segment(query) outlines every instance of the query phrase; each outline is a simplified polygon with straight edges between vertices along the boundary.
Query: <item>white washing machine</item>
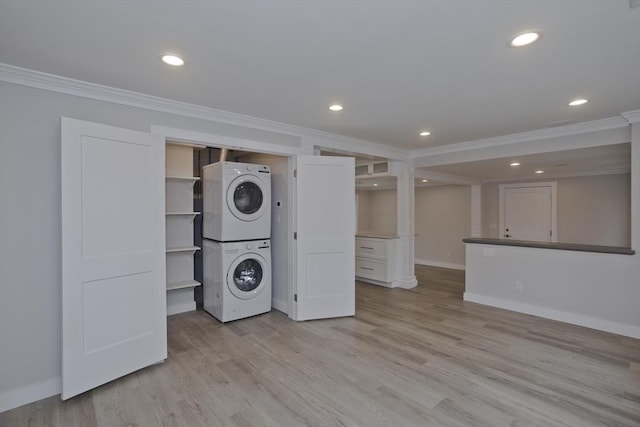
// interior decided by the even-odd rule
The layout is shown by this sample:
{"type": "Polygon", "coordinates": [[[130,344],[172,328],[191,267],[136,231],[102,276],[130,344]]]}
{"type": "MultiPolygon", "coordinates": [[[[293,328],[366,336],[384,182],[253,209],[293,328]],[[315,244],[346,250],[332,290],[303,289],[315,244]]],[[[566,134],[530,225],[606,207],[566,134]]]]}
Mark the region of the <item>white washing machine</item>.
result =
{"type": "Polygon", "coordinates": [[[269,166],[225,161],[203,166],[203,238],[221,241],[232,241],[266,239],[270,239],[271,223],[271,178],[269,166]]]}
{"type": "Polygon", "coordinates": [[[270,311],[272,294],[271,279],[271,258],[270,239],[239,242],[218,242],[210,240],[203,240],[203,303],[205,311],[212,315],[222,322],[227,322],[260,314],[270,311]]]}

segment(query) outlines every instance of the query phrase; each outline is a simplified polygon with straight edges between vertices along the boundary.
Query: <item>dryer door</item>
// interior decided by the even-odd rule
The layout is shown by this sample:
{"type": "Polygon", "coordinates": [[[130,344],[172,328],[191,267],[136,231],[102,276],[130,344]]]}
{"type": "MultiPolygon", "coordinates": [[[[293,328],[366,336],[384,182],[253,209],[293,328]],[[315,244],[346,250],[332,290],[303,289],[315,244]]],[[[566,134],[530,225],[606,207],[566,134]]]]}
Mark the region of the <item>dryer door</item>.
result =
{"type": "Polygon", "coordinates": [[[250,222],[259,219],[266,211],[270,204],[269,197],[269,190],[261,179],[253,175],[240,175],[231,182],[227,189],[227,206],[234,216],[240,220],[250,222]]]}
{"type": "Polygon", "coordinates": [[[232,294],[241,299],[252,299],[261,293],[265,287],[270,274],[270,268],[265,259],[257,253],[245,253],[234,260],[227,272],[227,285],[232,294]]]}

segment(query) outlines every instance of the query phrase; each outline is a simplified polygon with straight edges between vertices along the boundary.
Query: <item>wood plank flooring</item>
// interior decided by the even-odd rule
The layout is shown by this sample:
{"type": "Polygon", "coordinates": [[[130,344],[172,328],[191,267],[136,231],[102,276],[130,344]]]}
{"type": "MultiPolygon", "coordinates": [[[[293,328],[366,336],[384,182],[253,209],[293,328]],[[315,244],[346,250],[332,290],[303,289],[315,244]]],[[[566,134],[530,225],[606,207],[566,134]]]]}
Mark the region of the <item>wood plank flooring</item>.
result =
{"type": "Polygon", "coordinates": [[[388,289],[358,282],[356,317],[296,323],[277,311],[224,325],[200,311],[170,317],[168,323],[169,359],[163,364],[147,368],[63,403],[56,396],[0,414],[0,426],[415,426],[640,426],[640,341],[462,301],[464,272],[430,267],[416,266],[420,285],[412,290],[388,289]]]}

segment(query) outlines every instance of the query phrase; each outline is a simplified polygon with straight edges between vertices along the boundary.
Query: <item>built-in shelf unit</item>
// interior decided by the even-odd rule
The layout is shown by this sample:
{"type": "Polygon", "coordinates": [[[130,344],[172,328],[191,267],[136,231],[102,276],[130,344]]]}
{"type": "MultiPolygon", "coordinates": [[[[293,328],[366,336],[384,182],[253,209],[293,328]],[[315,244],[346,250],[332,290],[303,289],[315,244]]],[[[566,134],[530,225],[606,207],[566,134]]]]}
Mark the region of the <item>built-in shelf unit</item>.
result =
{"type": "Polygon", "coordinates": [[[201,178],[193,176],[193,145],[173,143],[167,143],[166,150],[166,193],[165,197],[166,251],[167,311],[168,315],[194,310],[196,308],[193,289],[201,284],[194,279],[194,253],[201,249],[193,244],[193,229],[195,216],[201,213],[193,211],[193,185],[201,178]]]}

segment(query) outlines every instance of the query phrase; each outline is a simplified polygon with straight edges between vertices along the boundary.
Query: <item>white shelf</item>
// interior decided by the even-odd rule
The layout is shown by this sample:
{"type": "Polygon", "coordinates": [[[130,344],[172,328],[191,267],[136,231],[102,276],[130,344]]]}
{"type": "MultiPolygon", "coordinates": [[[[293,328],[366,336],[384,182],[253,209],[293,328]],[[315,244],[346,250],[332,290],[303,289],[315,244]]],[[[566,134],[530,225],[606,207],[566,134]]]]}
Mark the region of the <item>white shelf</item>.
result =
{"type": "Polygon", "coordinates": [[[200,177],[187,176],[165,176],[166,180],[177,181],[199,181],[200,179],[200,177]]]}
{"type": "Polygon", "coordinates": [[[184,280],[186,281],[181,281],[177,282],[167,283],[166,286],[167,291],[175,290],[179,289],[190,288],[196,287],[201,285],[201,283],[195,280],[184,280]]]}
{"type": "Polygon", "coordinates": [[[167,219],[172,218],[176,221],[181,220],[188,220],[190,223],[193,222],[196,216],[202,214],[199,212],[165,212],[167,219]]]}
{"type": "Polygon", "coordinates": [[[194,252],[201,249],[200,247],[196,246],[185,246],[183,247],[176,247],[166,248],[166,254],[173,253],[190,252],[194,252]]]}

